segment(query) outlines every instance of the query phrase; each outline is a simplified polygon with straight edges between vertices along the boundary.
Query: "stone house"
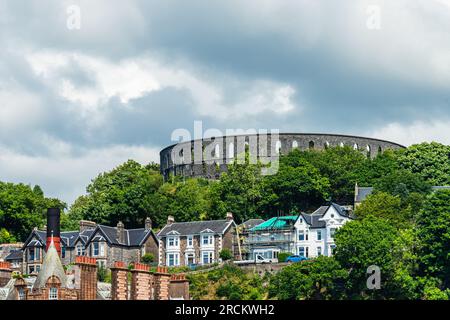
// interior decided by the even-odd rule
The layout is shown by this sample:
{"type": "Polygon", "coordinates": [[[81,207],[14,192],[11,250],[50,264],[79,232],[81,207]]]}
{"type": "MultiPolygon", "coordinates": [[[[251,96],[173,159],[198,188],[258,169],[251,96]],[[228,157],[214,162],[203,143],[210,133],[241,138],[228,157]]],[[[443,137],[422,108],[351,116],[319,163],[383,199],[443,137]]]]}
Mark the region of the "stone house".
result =
{"type": "Polygon", "coordinates": [[[223,249],[228,248],[234,256],[234,249],[236,240],[235,231],[236,226],[231,213],[227,213],[226,219],[222,220],[199,221],[187,222],[175,222],[172,216],[168,217],[167,224],[162,228],[158,234],[159,244],[159,265],[164,266],[174,266],[201,265],[210,264],[221,261],[219,254],[223,249]]]}
{"type": "Polygon", "coordinates": [[[158,258],[158,240],[155,234],[152,230],[152,224],[150,218],[147,217],[144,228],[134,229],[125,229],[123,223],[119,222],[116,227],[112,227],[99,225],[95,228],[85,243],[86,254],[91,257],[96,258],[99,266],[109,268],[113,267],[115,261],[121,261],[128,264],[135,262],[139,262],[142,257],[147,254],[152,254],[155,260],[158,258]]]}
{"type": "MultiPolygon", "coordinates": [[[[102,225],[98,225],[90,221],[80,221],[80,229],[76,231],[68,231],[60,232],[61,260],[63,265],[73,264],[77,256],[86,256],[96,258],[100,267],[111,268],[114,262],[118,260],[128,263],[139,261],[142,256],[147,253],[151,253],[157,260],[158,254],[158,241],[155,234],[152,230],[152,225],[151,221],[148,217],[145,222],[145,227],[137,229],[125,229],[120,221],[116,227],[111,227],[102,225]]],[[[21,273],[26,274],[37,274],[40,270],[45,256],[46,240],[47,232],[35,228],[24,243],[22,249],[22,264],[21,273]]]]}

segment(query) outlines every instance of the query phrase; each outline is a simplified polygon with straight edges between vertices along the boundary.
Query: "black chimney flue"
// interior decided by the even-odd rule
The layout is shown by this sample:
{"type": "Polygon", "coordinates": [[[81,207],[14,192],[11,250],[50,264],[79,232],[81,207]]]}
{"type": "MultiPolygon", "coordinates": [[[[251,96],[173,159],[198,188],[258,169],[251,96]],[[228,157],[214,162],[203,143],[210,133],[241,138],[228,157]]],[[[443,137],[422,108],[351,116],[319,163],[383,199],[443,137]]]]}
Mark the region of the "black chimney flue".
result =
{"type": "Polygon", "coordinates": [[[47,242],[46,240],[47,248],[48,249],[53,237],[53,241],[56,248],[59,254],[61,252],[60,245],[60,209],[58,208],[49,208],[47,211],[47,242]]]}

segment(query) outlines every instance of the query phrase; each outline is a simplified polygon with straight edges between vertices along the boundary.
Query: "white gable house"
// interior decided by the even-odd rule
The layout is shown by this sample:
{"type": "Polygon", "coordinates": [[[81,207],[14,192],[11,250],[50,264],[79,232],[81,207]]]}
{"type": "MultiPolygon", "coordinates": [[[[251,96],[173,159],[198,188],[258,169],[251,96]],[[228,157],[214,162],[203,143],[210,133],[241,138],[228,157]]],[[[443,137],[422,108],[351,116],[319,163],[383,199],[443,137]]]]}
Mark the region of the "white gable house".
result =
{"type": "Polygon", "coordinates": [[[311,214],[301,213],[298,217],[294,225],[295,231],[295,254],[307,257],[316,257],[322,255],[331,256],[335,247],[334,236],[336,230],[352,219],[346,209],[332,202],[329,206],[322,206],[311,214]]]}

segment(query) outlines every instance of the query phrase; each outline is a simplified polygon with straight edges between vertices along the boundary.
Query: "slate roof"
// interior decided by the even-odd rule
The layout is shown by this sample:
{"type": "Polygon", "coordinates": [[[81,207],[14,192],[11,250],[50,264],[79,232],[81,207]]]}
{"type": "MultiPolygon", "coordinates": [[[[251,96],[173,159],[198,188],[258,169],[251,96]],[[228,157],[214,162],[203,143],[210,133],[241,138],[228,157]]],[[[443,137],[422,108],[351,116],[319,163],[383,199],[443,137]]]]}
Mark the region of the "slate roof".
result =
{"type": "Polygon", "coordinates": [[[19,250],[14,250],[10,252],[8,256],[6,256],[4,260],[7,261],[22,260],[23,252],[20,248],[19,250]]]}
{"type": "Polygon", "coordinates": [[[124,242],[119,242],[117,235],[117,227],[113,227],[101,225],[98,225],[95,230],[92,231],[87,241],[91,241],[96,240],[97,235],[100,234],[104,235],[106,242],[107,240],[110,244],[134,247],[140,246],[149,236],[153,236],[156,242],[158,243],[156,236],[152,230],[148,230],[144,228],[132,229],[124,229],[124,242]]]}
{"type": "MultiPolygon", "coordinates": [[[[125,234],[124,243],[119,243],[117,237],[117,228],[103,225],[97,225],[96,229],[90,229],[84,230],[80,233],[79,231],[65,231],[60,233],[61,241],[64,246],[68,248],[73,248],[78,240],[82,242],[85,246],[88,241],[93,240],[92,237],[99,229],[104,236],[106,240],[112,244],[130,246],[140,246],[151,234],[157,242],[156,236],[153,231],[144,228],[134,229],[124,229],[125,234]]],[[[33,231],[25,243],[23,248],[36,246],[43,247],[46,245],[46,231],[34,230],[33,231]],[[37,239],[33,239],[34,234],[37,239]]]]}
{"type": "Polygon", "coordinates": [[[250,229],[257,225],[258,225],[264,222],[266,220],[260,219],[249,219],[241,224],[240,226],[242,226],[246,229],[250,229]]]}
{"type": "Polygon", "coordinates": [[[191,235],[200,234],[201,232],[209,229],[214,233],[219,234],[223,234],[230,225],[234,224],[234,221],[222,220],[210,220],[208,221],[202,221],[180,222],[175,222],[169,225],[164,226],[164,228],[158,233],[157,237],[164,237],[170,232],[174,231],[181,236],[186,235],[191,235]]]}
{"type": "Polygon", "coordinates": [[[358,193],[355,198],[355,202],[362,202],[367,196],[373,192],[373,187],[358,187],[358,193]]]}

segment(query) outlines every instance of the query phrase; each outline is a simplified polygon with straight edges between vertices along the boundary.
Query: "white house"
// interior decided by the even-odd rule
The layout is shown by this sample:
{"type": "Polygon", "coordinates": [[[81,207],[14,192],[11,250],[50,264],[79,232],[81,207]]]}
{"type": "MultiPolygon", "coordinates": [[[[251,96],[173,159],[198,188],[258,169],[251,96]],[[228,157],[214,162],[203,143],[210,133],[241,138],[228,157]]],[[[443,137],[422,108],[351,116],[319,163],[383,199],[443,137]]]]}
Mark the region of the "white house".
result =
{"type": "Polygon", "coordinates": [[[337,204],[331,203],[330,205],[321,207],[311,214],[301,213],[294,224],[295,234],[294,240],[295,254],[307,257],[315,257],[321,255],[331,256],[335,247],[334,239],[334,235],[337,229],[341,227],[347,222],[352,219],[350,216],[349,211],[337,204]]]}

